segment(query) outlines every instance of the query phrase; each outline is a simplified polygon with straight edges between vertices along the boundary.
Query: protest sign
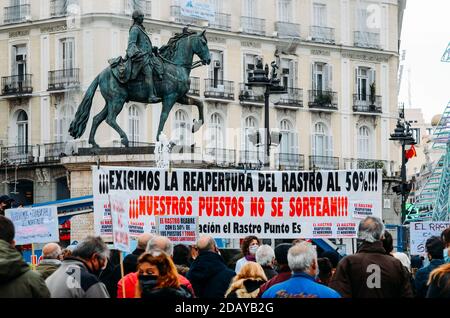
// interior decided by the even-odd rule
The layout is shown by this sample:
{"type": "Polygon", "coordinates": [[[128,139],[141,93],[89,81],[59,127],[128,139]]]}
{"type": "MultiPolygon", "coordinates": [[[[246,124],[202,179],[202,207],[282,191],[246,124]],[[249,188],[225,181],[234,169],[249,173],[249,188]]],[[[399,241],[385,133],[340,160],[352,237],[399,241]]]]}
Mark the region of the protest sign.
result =
{"type": "Polygon", "coordinates": [[[158,229],[159,235],[164,236],[168,238],[175,244],[194,245],[197,241],[197,236],[198,217],[168,216],[162,216],[158,218],[158,229]]]}
{"type": "Polygon", "coordinates": [[[115,194],[117,195],[110,195],[111,216],[112,220],[112,226],[113,240],[114,246],[117,250],[126,252],[130,252],[130,244],[129,223],[128,204],[128,200],[123,196],[115,194]]]}
{"type": "Polygon", "coordinates": [[[78,243],[85,239],[86,237],[94,235],[94,213],[86,213],[88,214],[77,215],[72,217],[70,221],[70,237],[71,245],[78,241],[78,243]]]}
{"type": "Polygon", "coordinates": [[[450,227],[450,222],[415,222],[410,224],[410,255],[424,255],[426,252],[425,245],[427,239],[433,236],[440,237],[441,234],[445,229],[450,227]]]}
{"type": "Polygon", "coordinates": [[[53,206],[48,207],[12,209],[7,210],[5,215],[13,222],[15,229],[15,239],[16,245],[23,245],[39,243],[59,242],[59,235],[58,222],[57,207],[53,206]]]}
{"type": "Polygon", "coordinates": [[[198,217],[198,235],[210,235],[216,238],[241,238],[248,235],[256,235],[261,238],[356,238],[360,218],[370,215],[381,218],[382,178],[382,170],[317,171],[313,172],[274,172],[215,170],[174,170],[170,171],[146,168],[116,167],[93,167],[94,210],[95,232],[106,239],[111,238],[109,199],[108,194],[118,194],[123,195],[128,205],[128,212],[130,220],[130,235],[135,236],[145,232],[155,232],[155,217],[168,216],[198,217]]]}

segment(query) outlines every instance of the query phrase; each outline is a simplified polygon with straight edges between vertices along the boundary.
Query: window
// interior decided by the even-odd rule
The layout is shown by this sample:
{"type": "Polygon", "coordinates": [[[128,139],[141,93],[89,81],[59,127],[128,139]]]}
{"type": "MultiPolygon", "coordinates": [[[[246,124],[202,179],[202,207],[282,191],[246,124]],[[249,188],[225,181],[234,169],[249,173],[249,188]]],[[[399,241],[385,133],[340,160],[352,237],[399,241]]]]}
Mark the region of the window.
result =
{"type": "Polygon", "coordinates": [[[217,88],[218,85],[223,85],[222,82],[224,78],[224,73],[223,64],[224,60],[222,51],[211,51],[211,58],[212,62],[210,66],[209,67],[209,77],[211,81],[214,88],[217,88]]]}
{"type": "Polygon", "coordinates": [[[297,86],[297,82],[298,78],[297,74],[298,70],[298,65],[296,61],[290,59],[282,58],[280,63],[281,65],[280,69],[281,73],[281,83],[284,87],[289,88],[296,88],[297,86]]]}
{"type": "Polygon", "coordinates": [[[312,142],[312,152],[313,156],[318,156],[320,157],[327,156],[331,157],[333,153],[332,136],[329,136],[328,130],[326,126],[322,123],[315,124],[313,139],[312,142]]]}
{"type": "Polygon", "coordinates": [[[313,8],[313,20],[314,26],[325,27],[327,26],[327,17],[326,4],[316,3],[314,3],[313,8]]]}
{"type": "Polygon", "coordinates": [[[26,112],[22,110],[18,112],[17,121],[17,145],[19,148],[19,153],[27,153],[28,143],[28,116],[26,112]]]}
{"type": "Polygon", "coordinates": [[[243,0],[243,12],[244,12],[243,16],[252,17],[256,17],[258,16],[257,9],[257,0],[243,0]]]}
{"type": "Polygon", "coordinates": [[[278,3],[278,18],[280,22],[292,23],[293,19],[292,15],[293,11],[292,0],[278,0],[277,5],[278,3]]]}
{"type": "Polygon", "coordinates": [[[332,91],[332,67],[330,64],[318,62],[317,63],[313,63],[312,68],[312,84],[313,90],[320,91],[328,90],[332,91]]]}
{"type": "MultiPolygon", "coordinates": [[[[258,163],[258,148],[255,144],[250,141],[250,134],[254,134],[258,128],[258,124],[256,118],[252,116],[250,116],[245,119],[244,133],[243,140],[244,141],[242,149],[243,151],[241,158],[241,162],[252,163],[258,163]]],[[[260,158],[263,160],[263,157],[260,158]]]]}
{"type": "Polygon", "coordinates": [[[243,82],[246,83],[248,80],[250,74],[255,70],[258,58],[258,56],[257,55],[249,54],[245,54],[244,57],[244,70],[243,74],[244,74],[243,82]]]}
{"type": "Polygon", "coordinates": [[[282,120],[280,124],[280,130],[282,137],[280,147],[280,153],[285,154],[295,154],[298,152],[297,141],[297,135],[298,134],[294,133],[293,126],[290,121],[286,120],[282,120]]]}
{"type": "Polygon", "coordinates": [[[136,143],[140,141],[140,116],[138,107],[135,105],[133,105],[129,107],[129,117],[128,134],[131,142],[132,142],[136,143]]]}
{"type": "Polygon", "coordinates": [[[13,59],[11,66],[12,64],[12,75],[17,75],[19,79],[19,81],[22,81],[25,74],[27,74],[27,46],[25,45],[16,45],[12,47],[13,51],[12,57],[13,59]]]}
{"type": "Polygon", "coordinates": [[[128,15],[132,15],[132,13],[136,10],[140,10],[144,13],[146,17],[151,17],[151,1],[143,0],[124,0],[125,14],[128,15]]]}
{"type": "Polygon", "coordinates": [[[223,12],[223,0],[209,0],[209,2],[211,6],[215,11],[217,13],[219,13],[223,12]]]}
{"type": "Polygon", "coordinates": [[[356,70],[356,89],[357,99],[360,101],[368,101],[371,94],[371,84],[372,86],[375,82],[376,76],[375,70],[369,68],[363,67],[358,67],[356,70]]]}
{"type": "Polygon", "coordinates": [[[413,135],[412,135],[414,139],[417,144],[420,144],[421,140],[421,135],[420,128],[415,128],[411,129],[413,135]]]}
{"type": "Polygon", "coordinates": [[[210,130],[210,136],[211,138],[209,148],[220,149],[224,149],[225,147],[225,134],[224,121],[221,115],[217,113],[215,113],[211,115],[210,130]]]}
{"type": "Polygon", "coordinates": [[[357,151],[358,159],[370,159],[371,155],[370,154],[370,131],[368,127],[364,126],[363,126],[358,129],[358,138],[357,151]]]}
{"type": "Polygon", "coordinates": [[[175,136],[174,135],[176,141],[177,139],[177,144],[182,145],[191,145],[190,141],[191,141],[189,120],[188,116],[186,112],[182,110],[178,110],[175,114],[175,119],[174,124],[175,132],[174,130],[175,136]]]}
{"type": "Polygon", "coordinates": [[[74,62],[75,42],[74,38],[65,38],[67,39],[62,39],[60,42],[60,58],[62,69],[67,70],[72,70],[74,67],[74,62]]]}
{"type": "Polygon", "coordinates": [[[60,105],[57,114],[55,132],[55,136],[56,142],[66,142],[71,139],[71,138],[68,132],[75,113],[75,109],[71,104],[60,105]]]}

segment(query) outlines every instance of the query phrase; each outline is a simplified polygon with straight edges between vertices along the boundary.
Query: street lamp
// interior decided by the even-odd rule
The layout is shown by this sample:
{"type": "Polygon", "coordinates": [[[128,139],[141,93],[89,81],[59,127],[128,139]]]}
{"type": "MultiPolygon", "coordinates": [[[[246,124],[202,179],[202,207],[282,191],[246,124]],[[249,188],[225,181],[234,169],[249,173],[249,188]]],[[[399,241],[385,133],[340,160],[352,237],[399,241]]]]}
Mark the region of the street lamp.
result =
{"type": "Polygon", "coordinates": [[[395,141],[400,141],[402,148],[402,154],[401,177],[402,181],[401,182],[400,190],[402,198],[401,212],[402,214],[402,224],[404,223],[406,214],[406,203],[408,195],[407,187],[406,164],[406,156],[405,151],[406,145],[415,145],[416,143],[410,128],[410,124],[406,122],[399,119],[396,127],[393,134],[391,134],[390,140],[395,141]]]}
{"type": "MultiPolygon", "coordinates": [[[[269,113],[269,105],[270,101],[277,103],[279,100],[281,94],[287,94],[286,88],[280,85],[280,79],[277,78],[277,71],[278,67],[275,62],[271,62],[272,72],[269,78],[269,66],[266,64],[264,68],[262,59],[258,59],[255,70],[248,75],[248,83],[245,85],[252,89],[255,95],[259,96],[264,95],[265,107],[265,146],[266,144],[265,154],[267,158],[264,162],[264,167],[270,167],[270,147],[273,145],[278,145],[281,140],[281,134],[278,132],[270,132],[269,113]]],[[[262,138],[255,138],[259,141],[262,138]]]]}

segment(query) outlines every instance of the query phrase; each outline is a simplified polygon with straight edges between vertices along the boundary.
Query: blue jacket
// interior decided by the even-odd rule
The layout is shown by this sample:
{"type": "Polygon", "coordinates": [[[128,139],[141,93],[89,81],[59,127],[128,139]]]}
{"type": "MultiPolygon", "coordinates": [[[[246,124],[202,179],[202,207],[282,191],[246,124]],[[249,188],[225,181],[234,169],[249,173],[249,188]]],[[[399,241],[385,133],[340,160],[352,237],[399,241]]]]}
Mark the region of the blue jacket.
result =
{"type": "Polygon", "coordinates": [[[330,288],[315,282],[314,278],[309,275],[305,273],[294,273],[292,277],[288,280],[282,283],[274,285],[263,294],[261,298],[342,298],[337,292],[330,288]]]}
{"type": "Polygon", "coordinates": [[[425,267],[420,269],[416,274],[415,280],[416,296],[419,298],[425,298],[426,294],[427,294],[428,288],[427,283],[431,272],[445,263],[443,259],[434,259],[432,260],[431,260],[429,265],[425,267]]]}

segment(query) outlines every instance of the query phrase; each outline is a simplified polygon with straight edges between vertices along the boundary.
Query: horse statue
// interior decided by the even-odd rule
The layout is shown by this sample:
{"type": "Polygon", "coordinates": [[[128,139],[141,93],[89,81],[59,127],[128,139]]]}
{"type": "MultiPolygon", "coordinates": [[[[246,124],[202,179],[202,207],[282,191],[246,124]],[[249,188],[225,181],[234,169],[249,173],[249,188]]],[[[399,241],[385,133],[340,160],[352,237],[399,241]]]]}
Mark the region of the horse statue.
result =
{"type": "MultiPolygon", "coordinates": [[[[153,79],[156,96],[162,100],[162,109],[157,136],[158,141],[169,115],[175,103],[179,103],[183,105],[196,105],[199,112],[199,121],[195,120],[192,130],[193,134],[198,131],[204,122],[203,102],[199,99],[187,96],[190,86],[190,74],[192,69],[212,62],[205,31],[198,33],[185,31],[172,37],[166,46],[162,47],[156,57],[162,65],[162,76],[153,75],[153,79]],[[201,60],[193,63],[194,54],[201,60]]],[[[131,79],[125,83],[119,80],[113,71],[113,66],[111,65],[100,73],[91,84],[87,90],[85,95],[70,126],[69,134],[76,139],[80,138],[85,132],[89,118],[94,96],[98,86],[107,104],[102,111],[94,117],[89,137],[89,143],[95,148],[99,147],[95,140],[95,134],[100,124],[104,121],[119,133],[121,142],[125,147],[129,147],[129,141],[125,132],[121,129],[116,120],[125,103],[130,101],[148,103],[152,88],[146,86],[142,76],[135,79],[131,79]]]]}

